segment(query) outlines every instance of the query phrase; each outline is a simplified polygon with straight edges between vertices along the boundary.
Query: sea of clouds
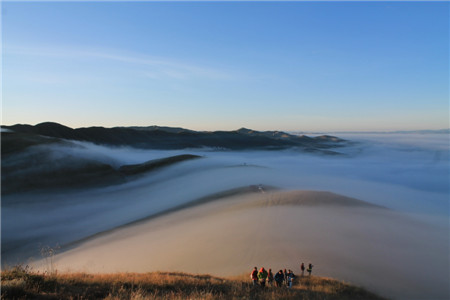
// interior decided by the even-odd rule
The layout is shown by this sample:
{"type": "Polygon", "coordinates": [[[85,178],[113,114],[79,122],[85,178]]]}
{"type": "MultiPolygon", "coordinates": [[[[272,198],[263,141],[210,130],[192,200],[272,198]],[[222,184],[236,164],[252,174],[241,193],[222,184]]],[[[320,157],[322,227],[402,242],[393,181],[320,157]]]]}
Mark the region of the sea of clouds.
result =
{"type": "Polygon", "coordinates": [[[449,206],[449,139],[447,134],[346,134],[339,137],[352,141],[349,146],[335,149],[342,155],[329,155],[306,153],[295,150],[271,151],[215,151],[208,149],[188,149],[172,151],[113,148],[79,142],[74,145],[53,146],[46,149],[59,162],[66,157],[76,157],[92,159],[109,164],[116,168],[125,164],[134,164],[179,154],[191,154],[202,155],[201,159],[187,161],[153,172],[127,183],[108,187],[62,192],[42,192],[6,195],[2,197],[2,262],[14,263],[34,256],[42,245],[64,245],[115,227],[144,218],[205,196],[239,187],[251,185],[266,185],[284,189],[329,191],[383,206],[448,230],[449,206]]]}

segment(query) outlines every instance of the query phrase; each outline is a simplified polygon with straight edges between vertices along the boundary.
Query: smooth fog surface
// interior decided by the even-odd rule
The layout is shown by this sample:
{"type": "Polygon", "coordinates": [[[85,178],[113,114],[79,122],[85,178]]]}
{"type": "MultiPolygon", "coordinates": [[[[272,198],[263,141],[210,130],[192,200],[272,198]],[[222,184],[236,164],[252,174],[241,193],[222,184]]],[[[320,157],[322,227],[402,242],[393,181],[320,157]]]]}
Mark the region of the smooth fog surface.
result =
{"type": "MultiPolygon", "coordinates": [[[[115,186],[66,192],[19,194],[2,196],[2,263],[13,264],[39,255],[39,247],[46,245],[63,245],[86,237],[154,214],[202,197],[237,187],[260,184],[292,190],[320,190],[329,191],[387,207],[403,217],[419,223],[415,228],[425,228],[431,232],[440,232],[427,238],[427,244],[439,245],[439,251],[448,253],[449,187],[449,139],[447,134],[415,134],[347,135],[339,136],[356,142],[352,146],[336,149],[344,154],[340,156],[327,156],[316,154],[308,154],[293,150],[277,151],[233,151],[187,150],[171,151],[141,150],[125,148],[111,148],[78,142],[79,147],[58,146],[49,148],[57,158],[72,157],[84,157],[107,163],[115,167],[125,164],[141,163],[148,160],[186,153],[202,155],[202,159],[185,162],[150,173],[134,181],[115,186]]],[[[427,259],[433,253],[422,253],[424,257],[412,255],[417,261],[417,272],[427,267],[427,259]]],[[[442,265],[446,271],[438,272],[444,279],[448,279],[448,256],[443,255],[442,265]]],[[[356,237],[360,241],[371,240],[371,231],[356,237]]],[[[322,211],[312,211],[313,219],[323,219],[322,211]]],[[[298,259],[297,254],[289,251],[286,262],[298,259]]],[[[412,236],[406,225],[398,227],[405,230],[405,237],[412,236]]],[[[357,258],[359,252],[354,252],[350,246],[346,251],[357,258]]],[[[290,247],[286,240],[278,239],[282,247],[290,247]]],[[[345,273],[345,267],[340,273],[329,272],[337,277],[345,273]]],[[[387,254],[392,250],[387,242],[384,250],[387,254]]],[[[378,219],[382,225],[382,219],[373,218],[374,228],[378,219]]],[[[386,264],[396,264],[387,259],[386,264]]],[[[322,231],[316,233],[320,238],[322,231]]],[[[329,242],[330,250],[334,246],[329,242]]],[[[299,211],[299,216],[306,214],[299,211]]]]}
{"type": "MultiPolygon", "coordinates": [[[[270,192],[234,197],[177,212],[168,216],[152,220],[140,225],[126,228],[104,235],[84,244],[80,247],[57,256],[53,264],[61,271],[108,272],[180,271],[220,275],[234,275],[249,272],[253,266],[271,268],[275,270],[290,268],[298,275],[300,262],[313,263],[313,274],[337,278],[361,285],[382,295],[403,299],[425,298],[430,299],[448,299],[448,248],[441,243],[447,239],[446,227],[431,226],[385,209],[349,203],[345,206],[339,205],[346,200],[335,197],[336,205],[320,203],[320,192],[294,192],[270,192]],[[426,261],[426,268],[420,268],[420,261],[426,261]],[[282,205],[283,201],[291,201],[291,205],[282,205]],[[300,197],[307,201],[294,201],[300,197]]],[[[38,265],[43,271],[48,267],[48,263],[38,265]]]]}

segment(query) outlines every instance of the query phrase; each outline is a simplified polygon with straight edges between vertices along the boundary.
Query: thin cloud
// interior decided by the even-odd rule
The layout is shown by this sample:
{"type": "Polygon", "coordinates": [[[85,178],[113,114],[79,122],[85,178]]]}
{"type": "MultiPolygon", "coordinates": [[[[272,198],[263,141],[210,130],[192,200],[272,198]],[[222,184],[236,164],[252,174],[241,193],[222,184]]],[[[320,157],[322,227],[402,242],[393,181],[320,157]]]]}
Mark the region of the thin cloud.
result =
{"type": "Polygon", "coordinates": [[[3,50],[4,54],[31,56],[37,56],[53,58],[80,59],[97,59],[108,60],[112,62],[118,62],[148,68],[147,72],[154,78],[166,78],[185,79],[198,78],[216,80],[229,80],[237,78],[237,74],[231,74],[230,72],[217,68],[204,66],[199,64],[189,63],[165,57],[150,56],[138,53],[127,53],[121,54],[115,51],[104,49],[97,50],[87,49],[72,49],[53,47],[49,48],[9,47],[5,46],[3,50]]]}

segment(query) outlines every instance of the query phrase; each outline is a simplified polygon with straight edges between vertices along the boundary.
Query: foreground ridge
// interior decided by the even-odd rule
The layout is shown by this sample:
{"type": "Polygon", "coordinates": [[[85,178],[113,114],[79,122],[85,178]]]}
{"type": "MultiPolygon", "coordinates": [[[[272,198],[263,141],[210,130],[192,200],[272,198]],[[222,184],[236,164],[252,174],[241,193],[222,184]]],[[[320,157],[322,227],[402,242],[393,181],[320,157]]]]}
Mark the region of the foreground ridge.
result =
{"type": "Polygon", "coordinates": [[[82,273],[46,274],[29,271],[28,268],[15,267],[1,272],[2,289],[1,294],[1,299],[189,299],[327,299],[385,299],[361,288],[333,279],[314,276],[298,276],[292,289],[272,287],[262,288],[258,286],[253,287],[247,275],[231,277],[217,277],[209,275],[200,275],[175,272],[92,274],[82,273]]]}

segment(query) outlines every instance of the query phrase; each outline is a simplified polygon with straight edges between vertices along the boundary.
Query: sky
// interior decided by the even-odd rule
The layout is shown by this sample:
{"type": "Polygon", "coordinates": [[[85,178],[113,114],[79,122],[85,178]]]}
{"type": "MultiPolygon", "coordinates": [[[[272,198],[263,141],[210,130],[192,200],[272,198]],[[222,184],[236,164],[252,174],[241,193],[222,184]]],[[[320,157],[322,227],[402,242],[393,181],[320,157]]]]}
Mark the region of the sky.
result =
{"type": "Polygon", "coordinates": [[[440,129],[449,127],[449,2],[164,2],[7,2],[2,2],[2,124],[35,124],[47,121],[57,122],[73,128],[93,126],[177,126],[197,130],[233,130],[244,127],[260,130],[307,131],[370,131],[440,129]]]}

